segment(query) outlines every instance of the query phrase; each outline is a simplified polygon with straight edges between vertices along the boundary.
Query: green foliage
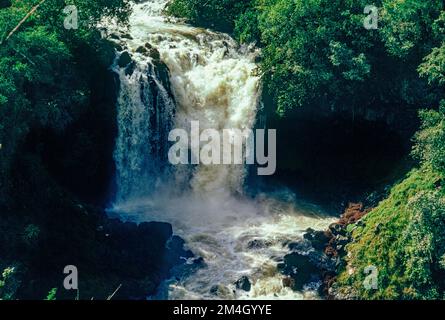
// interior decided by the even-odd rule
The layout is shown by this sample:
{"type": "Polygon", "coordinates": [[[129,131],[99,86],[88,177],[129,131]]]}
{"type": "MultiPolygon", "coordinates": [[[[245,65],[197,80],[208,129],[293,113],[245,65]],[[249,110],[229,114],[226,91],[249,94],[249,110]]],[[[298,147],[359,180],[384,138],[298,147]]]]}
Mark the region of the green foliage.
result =
{"type": "Polygon", "coordinates": [[[424,110],[419,113],[422,120],[422,129],[416,134],[415,139],[416,144],[412,153],[419,158],[423,163],[431,165],[437,171],[445,173],[445,100],[442,101],[440,111],[428,110],[424,110]]]}
{"type": "Polygon", "coordinates": [[[383,3],[383,9],[381,13],[383,27],[381,30],[383,40],[390,54],[399,57],[406,57],[411,54],[424,56],[427,50],[429,50],[434,39],[433,34],[433,26],[434,22],[440,15],[444,8],[443,1],[439,0],[428,1],[408,0],[404,1],[386,0],[383,3]]]}
{"type": "Polygon", "coordinates": [[[51,301],[56,300],[57,290],[57,288],[54,288],[50,290],[45,300],[51,301]]]}
{"type": "Polygon", "coordinates": [[[301,106],[329,109],[349,109],[352,113],[357,108],[365,108],[378,106],[386,112],[392,112],[392,108],[406,107],[408,110],[437,103],[439,93],[434,88],[428,88],[425,80],[419,79],[417,69],[424,59],[424,63],[419,70],[430,83],[441,84],[443,80],[443,49],[439,46],[443,32],[443,1],[437,0],[424,2],[415,0],[403,1],[388,0],[373,2],[380,8],[379,30],[366,30],[363,25],[365,15],[363,11],[368,2],[364,0],[359,1],[297,0],[256,0],[244,1],[242,6],[236,1],[174,0],[168,9],[171,14],[188,18],[193,23],[233,33],[240,42],[255,42],[263,48],[261,66],[265,91],[273,100],[278,113],[282,114],[301,106]]]}
{"type": "Polygon", "coordinates": [[[437,190],[426,192],[420,192],[410,200],[409,205],[414,214],[413,218],[410,222],[403,236],[404,241],[412,241],[413,245],[406,248],[406,255],[405,262],[407,267],[405,272],[407,277],[412,281],[410,288],[412,292],[418,292],[417,298],[432,299],[440,297],[438,290],[443,291],[443,277],[445,274],[439,262],[445,251],[445,198],[443,192],[437,190]]]}
{"type": "Polygon", "coordinates": [[[261,39],[261,34],[259,28],[258,14],[258,9],[254,8],[248,8],[244,13],[239,16],[235,22],[235,26],[234,31],[236,38],[242,43],[248,43],[255,42],[260,43],[261,39]]]}
{"type": "Polygon", "coordinates": [[[81,55],[99,51],[102,42],[95,28],[96,23],[104,16],[114,16],[124,20],[127,13],[127,0],[102,0],[98,1],[84,0],[75,1],[79,14],[79,30],[67,30],[62,26],[66,15],[62,12],[66,5],[75,3],[73,1],[55,0],[46,0],[7,41],[7,36],[39,1],[31,0],[14,0],[11,7],[0,9],[0,91],[0,141],[2,145],[0,163],[0,205],[8,201],[4,193],[11,186],[10,167],[18,148],[24,141],[31,129],[45,127],[60,131],[70,122],[84,112],[89,100],[88,79],[78,60],[88,61],[92,59],[81,55]]]}
{"type": "Polygon", "coordinates": [[[37,226],[32,224],[28,224],[30,225],[27,225],[23,233],[23,236],[22,236],[25,243],[30,246],[34,246],[39,237],[39,236],[41,232],[40,228],[37,226]]]}
{"type": "Polygon", "coordinates": [[[427,77],[429,83],[432,84],[436,83],[443,86],[445,85],[445,41],[440,48],[434,48],[430,54],[424,58],[424,63],[421,64],[418,69],[421,76],[427,77]]]}
{"type": "MultiPolygon", "coordinates": [[[[25,291],[33,298],[43,298],[53,285],[51,276],[38,277],[42,272],[36,261],[46,261],[49,270],[58,259],[64,259],[55,247],[71,241],[78,249],[82,242],[91,245],[91,239],[81,234],[85,228],[96,228],[92,218],[81,220],[85,215],[77,212],[73,201],[48,172],[49,168],[42,163],[49,149],[41,135],[50,133],[60,138],[64,136],[71,125],[89,113],[94,107],[92,89],[97,82],[96,78],[110,65],[114,54],[113,48],[101,36],[95,25],[105,16],[113,16],[124,22],[128,14],[128,0],[47,0],[19,26],[20,22],[40,0],[12,0],[9,6],[0,5],[0,201],[0,270],[12,265],[0,278],[0,299],[15,299],[19,286],[21,294],[25,291]],[[68,4],[75,4],[79,13],[79,29],[69,31],[63,27],[66,14],[62,11],[68,4]],[[37,289],[32,283],[41,281],[45,284],[37,289]],[[10,34],[18,26],[17,30],[10,34]]],[[[75,132],[86,132],[85,125],[75,132]]],[[[56,150],[61,156],[61,147],[56,150]]]]}
{"type": "Polygon", "coordinates": [[[348,255],[348,268],[339,276],[339,287],[352,287],[359,298],[372,299],[437,299],[442,298],[445,290],[445,194],[444,190],[445,168],[445,101],[442,101],[439,111],[431,110],[424,110],[420,112],[422,123],[421,130],[416,134],[413,154],[418,157],[422,165],[422,169],[413,171],[408,177],[394,188],[389,197],[385,200],[364,219],[365,229],[352,231],[354,241],[347,247],[348,255]],[[369,265],[375,265],[379,271],[379,288],[375,291],[363,288],[364,275],[361,271],[369,265]],[[348,270],[354,271],[351,275],[348,270]]]}
{"type": "Polygon", "coordinates": [[[169,4],[167,9],[168,13],[174,16],[186,18],[192,23],[207,28],[212,28],[219,31],[228,32],[232,32],[235,25],[235,21],[246,9],[250,7],[250,0],[176,0],[169,4]]]}
{"type": "Polygon", "coordinates": [[[337,285],[342,289],[352,287],[357,296],[364,299],[430,299],[439,298],[439,291],[443,290],[443,286],[432,275],[436,267],[432,262],[443,254],[441,245],[438,245],[443,238],[444,234],[443,215],[443,191],[436,191],[436,182],[444,177],[427,167],[412,171],[405,180],[395,186],[388,198],[383,201],[370,213],[363,219],[364,227],[353,231],[352,236],[354,240],[347,246],[348,256],[347,261],[349,266],[340,274],[337,285]],[[364,271],[366,267],[371,265],[378,268],[378,290],[367,290],[363,285],[366,275],[364,271]]]}
{"type": "Polygon", "coordinates": [[[21,281],[18,275],[17,271],[17,267],[9,267],[5,268],[0,276],[0,300],[10,300],[14,298],[16,292],[20,285],[21,281]]]}

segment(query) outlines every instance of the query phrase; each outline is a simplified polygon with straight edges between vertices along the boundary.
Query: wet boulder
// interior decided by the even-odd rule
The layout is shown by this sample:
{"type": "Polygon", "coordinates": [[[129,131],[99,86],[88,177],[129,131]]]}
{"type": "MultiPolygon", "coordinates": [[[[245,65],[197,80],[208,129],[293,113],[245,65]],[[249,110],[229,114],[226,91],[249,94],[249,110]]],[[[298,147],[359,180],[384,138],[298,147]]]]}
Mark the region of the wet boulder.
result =
{"type": "Polygon", "coordinates": [[[235,282],[235,284],[236,288],[247,292],[251,290],[251,283],[248,277],[247,276],[243,276],[235,282]]]}
{"type": "Polygon", "coordinates": [[[148,50],[148,54],[151,58],[155,60],[159,60],[161,59],[160,52],[155,48],[151,48],[149,49],[148,50]]]}
{"type": "Polygon", "coordinates": [[[251,250],[255,250],[265,248],[270,246],[271,244],[270,242],[262,240],[263,239],[254,239],[250,241],[249,241],[247,245],[247,248],[251,250]]]}
{"type": "Polygon", "coordinates": [[[136,49],[136,53],[145,54],[149,53],[148,52],[148,49],[144,46],[140,46],[136,49]]]}
{"type": "Polygon", "coordinates": [[[168,264],[171,265],[178,265],[184,262],[188,259],[194,257],[194,254],[189,250],[184,250],[185,241],[181,238],[180,237],[175,235],[167,242],[168,256],[167,255],[168,264]]]}
{"type": "Polygon", "coordinates": [[[345,235],[346,233],[345,226],[338,223],[334,223],[329,226],[329,231],[334,235],[345,235]]]}
{"type": "Polygon", "coordinates": [[[131,57],[129,53],[126,51],[124,51],[120,56],[118,60],[118,63],[119,67],[123,68],[128,66],[129,64],[133,62],[131,57]]]}
{"type": "Polygon", "coordinates": [[[293,279],[293,290],[301,291],[304,285],[320,277],[320,271],[307,255],[303,255],[295,252],[284,257],[284,261],[277,266],[279,271],[283,274],[288,276],[293,279]]]}
{"type": "Polygon", "coordinates": [[[314,249],[319,250],[324,250],[328,243],[330,239],[329,235],[327,232],[321,231],[316,231],[310,228],[309,228],[304,236],[304,239],[309,240],[311,244],[314,249]]]}

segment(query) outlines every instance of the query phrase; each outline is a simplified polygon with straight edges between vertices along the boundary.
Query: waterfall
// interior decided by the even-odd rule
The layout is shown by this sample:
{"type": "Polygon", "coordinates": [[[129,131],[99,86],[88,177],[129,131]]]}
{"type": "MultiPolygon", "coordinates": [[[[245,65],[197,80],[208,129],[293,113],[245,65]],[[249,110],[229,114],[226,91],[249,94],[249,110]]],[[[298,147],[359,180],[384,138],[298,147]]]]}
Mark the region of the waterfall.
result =
{"type": "Polygon", "coordinates": [[[124,201],[130,198],[146,196],[156,187],[157,180],[161,178],[163,172],[167,166],[166,152],[165,148],[168,143],[168,133],[171,128],[174,111],[174,101],[157,77],[154,66],[150,61],[143,64],[137,64],[129,75],[126,68],[114,67],[120,78],[120,90],[118,98],[118,136],[114,156],[117,169],[117,201],[124,201]]]}
{"type": "MultiPolygon", "coordinates": [[[[306,297],[306,293],[296,293],[282,283],[284,276],[277,271],[277,258],[289,253],[288,242],[301,241],[305,228],[324,229],[330,222],[317,207],[298,204],[294,195],[286,190],[267,195],[261,194],[254,199],[243,196],[243,186],[246,173],[245,165],[220,165],[172,166],[167,163],[168,132],[173,128],[189,129],[192,121],[199,121],[200,129],[249,129],[254,128],[261,87],[260,78],[257,74],[255,61],[258,51],[252,46],[241,46],[228,35],[190,26],[178,20],[162,16],[167,0],[152,0],[133,5],[129,28],[107,21],[108,37],[120,46],[113,68],[119,77],[120,85],[118,100],[118,135],[115,151],[117,194],[115,206],[112,211],[124,219],[136,221],[164,221],[172,224],[175,232],[186,240],[187,246],[205,261],[205,267],[193,272],[178,272],[172,281],[165,283],[164,290],[159,297],[173,299],[232,298],[280,298],[300,299],[306,297]],[[242,276],[248,276],[253,285],[249,293],[238,290],[233,283],[242,276]],[[264,243],[263,247],[254,247],[251,243],[264,243]]],[[[307,295],[314,296],[310,285],[307,295]]]]}
{"type": "MultiPolygon", "coordinates": [[[[159,135],[165,137],[171,127],[189,129],[191,121],[199,121],[201,130],[230,128],[249,129],[254,125],[258,103],[260,85],[258,76],[254,75],[256,51],[246,47],[241,47],[229,36],[177,23],[168,22],[162,15],[162,10],[168,1],[158,0],[135,5],[131,17],[130,39],[124,43],[131,53],[136,65],[130,76],[124,67],[116,68],[120,78],[121,86],[118,102],[118,112],[119,132],[115,154],[117,173],[118,202],[146,195],[156,187],[156,180],[163,176],[164,160],[158,150],[152,150],[161,144],[159,135]],[[167,91],[152,71],[156,69],[149,51],[157,53],[161,61],[168,67],[172,93],[176,101],[170,98],[167,91]]],[[[202,194],[223,193],[227,194],[242,193],[242,186],[246,170],[243,165],[215,166],[199,166],[190,172],[181,168],[174,173],[179,184],[190,178],[189,186],[194,192],[202,194]]]]}

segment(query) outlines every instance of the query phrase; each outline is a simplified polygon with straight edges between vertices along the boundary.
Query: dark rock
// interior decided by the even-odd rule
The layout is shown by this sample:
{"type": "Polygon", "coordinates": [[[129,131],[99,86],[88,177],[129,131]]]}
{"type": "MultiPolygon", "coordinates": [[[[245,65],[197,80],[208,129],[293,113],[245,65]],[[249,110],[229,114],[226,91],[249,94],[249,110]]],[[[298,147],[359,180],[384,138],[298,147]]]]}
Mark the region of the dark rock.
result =
{"type": "Polygon", "coordinates": [[[152,49],[153,47],[150,43],[146,42],[148,43],[144,43],[146,44],[144,45],[146,49],[152,49]]]}
{"type": "Polygon", "coordinates": [[[235,284],[236,288],[247,292],[251,290],[251,284],[249,279],[247,276],[243,276],[235,282],[235,284]]]}
{"type": "Polygon", "coordinates": [[[288,245],[289,249],[293,252],[301,253],[302,254],[311,250],[312,248],[310,241],[300,241],[298,242],[293,242],[289,244],[288,245]]]}
{"type": "Polygon", "coordinates": [[[339,245],[346,246],[344,245],[348,244],[349,240],[347,237],[341,235],[337,235],[335,239],[338,246],[339,245]]]}
{"type": "Polygon", "coordinates": [[[173,100],[173,97],[170,82],[170,71],[168,67],[165,63],[160,60],[155,60],[154,63],[154,71],[156,75],[157,79],[159,79],[161,82],[164,88],[168,91],[173,100]]]}
{"type": "Polygon", "coordinates": [[[110,34],[109,37],[111,39],[116,40],[120,40],[120,37],[118,35],[114,34],[110,34]]]}
{"type": "Polygon", "coordinates": [[[302,290],[304,285],[311,281],[314,277],[320,274],[320,271],[307,255],[302,255],[298,253],[291,253],[293,254],[286,255],[284,259],[284,263],[277,264],[278,270],[283,274],[291,277],[294,281],[293,289],[298,291],[302,290]]]}
{"type": "Polygon", "coordinates": [[[160,60],[160,55],[159,51],[155,48],[152,48],[148,50],[148,55],[155,60],[160,60]]]}
{"type": "Polygon", "coordinates": [[[283,286],[286,287],[293,288],[295,286],[295,282],[293,278],[291,277],[285,277],[282,282],[283,286]]]}
{"type": "Polygon", "coordinates": [[[311,244],[315,250],[324,250],[328,243],[330,239],[330,238],[326,232],[320,231],[315,231],[312,229],[308,229],[306,234],[304,236],[305,239],[311,242],[311,244]]]}
{"type": "Polygon", "coordinates": [[[249,241],[247,245],[247,248],[252,250],[265,248],[271,245],[270,244],[270,243],[264,241],[264,240],[259,239],[256,239],[249,241]]]}
{"type": "Polygon", "coordinates": [[[136,50],[136,52],[142,54],[146,54],[148,53],[148,49],[147,48],[143,46],[139,46],[136,50]]]}
{"type": "Polygon", "coordinates": [[[204,258],[200,257],[197,258],[193,260],[193,264],[199,266],[204,266],[206,265],[205,262],[204,258]]]}
{"type": "Polygon", "coordinates": [[[339,235],[337,234],[345,235],[346,233],[345,229],[343,225],[336,223],[334,223],[329,226],[329,230],[331,231],[333,235],[339,235]]]}
{"type": "Polygon", "coordinates": [[[132,40],[134,38],[130,35],[128,34],[124,34],[120,37],[124,39],[132,40]]]}
{"type": "Polygon", "coordinates": [[[210,288],[210,293],[213,295],[218,295],[219,287],[218,285],[215,285],[210,288]]]}
{"type": "Polygon", "coordinates": [[[117,52],[122,52],[124,49],[121,45],[116,43],[115,45],[114,43],[114,48],[115,48],[117,52]]]}
{"type": "Polygon", "coordinates": [[[119,67],[123,68],[129,65],[132,61],[132,59],[130,55],[127,51],[124,51],[120,56],[118,62],[119,67]]]}
{"type": "Polygon", "coordinates": [[[325,252],[311,251],[308,255],[309,259],[313,265],[315,265],[319,270],[324,271],[331,271],[335,270],[335,260],[331,258],[324,253],[325,252]]]}
{"type": "Polygon", "coordinates": [[[136,62],[132,61],[126,68],[125,70],[125,74],[131,76],[133,73],[136,67],[136,62]]]}
{"type": "Polygon", "coordinates": [[[181,238],[175,235],[167,242],[167,248],[169,251],[169,264],[174,265],[179,264],[183,262],[187,259],[194,257],[194,254],[189,250],[184,250],[184,247],[185,241],[181,238]]]}

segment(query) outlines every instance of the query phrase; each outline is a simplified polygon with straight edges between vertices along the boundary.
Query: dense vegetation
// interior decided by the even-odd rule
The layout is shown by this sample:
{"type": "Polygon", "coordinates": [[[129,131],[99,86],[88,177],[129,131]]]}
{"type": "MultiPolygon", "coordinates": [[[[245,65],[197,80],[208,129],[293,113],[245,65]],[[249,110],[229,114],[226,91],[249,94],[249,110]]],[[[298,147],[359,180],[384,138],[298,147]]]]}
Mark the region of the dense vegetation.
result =
{"type": "Polygon", "coordinates": [[[274,99],[279,112],[310,104],[316,107],[341,108],[346,104],[351,110],[372,108],[377,105],[381,109],[397,109],[397,113],[404,113],[403,108],[415,108],[438,105],[438,86],[427,87],[427,80],[419,78],[417,69],[423,58],[428,55],[426,63],[422,68],[422,73],[427,79],[429,67],[440,62],[443,18],[443,1],[405,1],[400,3],[396,1],[379,1],[374,4],[382,6],[378,30],[366,30],[363,25],[366,1],[295,1],[275,0],[229,1],[177,0],[168,8],[171,14],[186,17],[194,23],[205,26],[212,26],[212,17],[219,17],[213,26],[222,30],[230,29],[241,42],[255,41],[263,48],[262,67],[266,89],[274,99]],[[223,10],[229,3],[232,10],[223,10]]]}
{"type": "Polygon", "coordinates": [[[283,116],[298,112],[297,107],[309,106],[315,110],[347,110],[354,115],[363,116],[370,111],[384,114],[387,121],[389,113],[395,115],[400,123],[416,123],[409,116],[420,112],[421,127],[414,139],[413,155],[418,165],[403,180],[396,184],[390,193],[359,225],[348,228],[353,241],[348,247],[347,265],[342,271],[337,283],[340,292],[348,296],[369,299],[435,299],[444,297],[445,253],[445,190],[445,1],[385,0],[373,2],[379,9],[378,30],[368,30],[363,27],[365,1],[287,0],[214,1],[202,0],[175,0],[169,7],[170,14],[187,18],[195,24],[231,32],[241,43],[254,41],[262,48],[261,67],[266,91],[271,98],[273,107],[283,116]],[[378,290],[368,290],[362,285],[367,275],[364,271],[367,266],[376,266],[379,272],[378,290]],[[229,1],[233,10],[223,11],[229,1]],[[219,17],[214,23],[211,17],[219,17]]]}
{"type": "Polygon", "coordinates": [[[109,191],[113,168],[112,154],[115,134],[115,98],[118,84],[109,68],[115,56],[114,47],[101,37],[96,22],[105,17],[115,17],[125,23],[128,13],[127,0],[78,0],[74,1],[56,0],[0,0],[0,276],[0,299],[61,299],[65,298],[104,299],[122,284],[116,298],[145,298],[161,279],[164,271],[163,251],[172,231],[169,225],[147,224],[138,226],[107,219],[102,209],[109,191]],[[79,271],[79,291],[68,291],[63,288],[64,266],[75,264],[79,271]],[[78,29],[66,29],[63,24],[70,12],[64,12],[64,7],[76,3],[78,18],[78,29]]]}

